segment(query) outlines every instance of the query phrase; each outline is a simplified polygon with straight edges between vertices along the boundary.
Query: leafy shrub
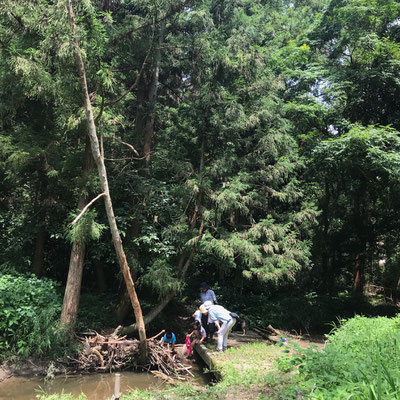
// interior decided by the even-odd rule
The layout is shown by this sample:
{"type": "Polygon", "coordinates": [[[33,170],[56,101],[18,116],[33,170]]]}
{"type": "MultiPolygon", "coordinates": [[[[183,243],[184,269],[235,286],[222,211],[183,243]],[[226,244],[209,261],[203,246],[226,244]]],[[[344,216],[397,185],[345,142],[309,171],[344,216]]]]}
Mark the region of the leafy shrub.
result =
{"type": "Polygon", "coordinates": [[[65,337],[62,331],[57,328],[62,304],[60,295],[56,292],[56,283],[48,279],[39,279],[33,276],[15,276],[6,274],[0,276],[0,357],[5,358],[13,354],[23,358],[29,356],[57,355],[65,342],[65,337]]]}
{"type": "Polygon", "coordinates": [[[349,320],[342,321],[342,325],[334,330],[330,337],[330,342],[323,351],[307,350],[300,361],[300,387],[305,392],[309,392],[309,399],[329,400],[352,399],[356,400],[369,399],[393,400],[400,398],[400,317],[390,318],[383,317],[371,318],[357,316],[349,320]]]}

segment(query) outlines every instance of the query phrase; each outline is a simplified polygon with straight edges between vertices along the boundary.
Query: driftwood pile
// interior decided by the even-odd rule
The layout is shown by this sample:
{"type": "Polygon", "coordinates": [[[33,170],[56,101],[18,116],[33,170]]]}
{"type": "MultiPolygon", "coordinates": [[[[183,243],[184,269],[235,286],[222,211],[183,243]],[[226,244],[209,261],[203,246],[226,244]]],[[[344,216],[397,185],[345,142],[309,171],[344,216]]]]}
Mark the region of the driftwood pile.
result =
{"type": "Polygon", "coordinates": [[[68,357],[69,361],[69,369],[80,373],[91,372],[110,372],[126,370],[146,370],[169,381],[176,379],[182,380],[189,376],[194,376],[190,371],[191,367],[184,364],[177,353],[162,345],[156,338],[160,336],[163,332],[147,340],[148,350],[148,357],[147,364],[143,365],[139,364],[139,340],[133,339],[126,339],[126,336],[119,337],[114,334],[108,335],[102,335],[96,332],[93,335],[77,336],[83,345],[82,350],[77,358],[68,357]]]}

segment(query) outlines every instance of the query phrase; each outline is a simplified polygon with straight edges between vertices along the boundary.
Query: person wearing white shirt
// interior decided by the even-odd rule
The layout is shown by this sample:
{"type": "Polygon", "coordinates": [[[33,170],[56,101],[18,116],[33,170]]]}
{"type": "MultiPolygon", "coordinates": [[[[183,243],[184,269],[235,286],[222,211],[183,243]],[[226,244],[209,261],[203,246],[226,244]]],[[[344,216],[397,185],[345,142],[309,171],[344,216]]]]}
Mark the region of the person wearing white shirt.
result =
{"type": "Polygon", "coordinates": [[[203,315],[208,315],[209,319],[214,323],[217,328],[218,339],[217,352],[221,352],[227,350],[227,342],[228,336],[236,322],[236,319],[232,317],[230,312],[223,307],[219,305],[215,305],[210,302],[206,302],[200,306],[200,310],[203,315]]]}

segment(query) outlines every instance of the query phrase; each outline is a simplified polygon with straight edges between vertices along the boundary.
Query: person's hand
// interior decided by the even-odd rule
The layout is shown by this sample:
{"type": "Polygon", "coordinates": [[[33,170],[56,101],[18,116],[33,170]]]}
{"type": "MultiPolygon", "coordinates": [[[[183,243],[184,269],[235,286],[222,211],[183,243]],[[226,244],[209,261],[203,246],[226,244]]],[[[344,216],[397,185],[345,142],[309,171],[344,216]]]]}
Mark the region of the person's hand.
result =
{"type": "Polygon", "coordinates": [[[219,334],[220,333],[220,329],[218,329],[216,333],[219,334]]]}

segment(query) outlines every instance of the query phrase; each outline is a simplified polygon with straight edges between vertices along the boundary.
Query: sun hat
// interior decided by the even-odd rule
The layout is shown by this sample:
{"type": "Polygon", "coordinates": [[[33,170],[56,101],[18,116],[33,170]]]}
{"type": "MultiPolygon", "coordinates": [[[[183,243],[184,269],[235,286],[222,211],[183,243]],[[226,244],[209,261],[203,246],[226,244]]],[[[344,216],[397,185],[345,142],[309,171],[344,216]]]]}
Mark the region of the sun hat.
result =
{"type": "Polygon", "coordinates": [[[203,303],[199,308],[200,312],[203,314],[207,314],[208,311],[207,310],[205,306],[204,305],[203,303]]]}
{"type": "Polygon", "coordinates": [[[213,302],[208,300],[209,301],[205,301],[203,304],[207,311],[213,304],[213,302]]]}

